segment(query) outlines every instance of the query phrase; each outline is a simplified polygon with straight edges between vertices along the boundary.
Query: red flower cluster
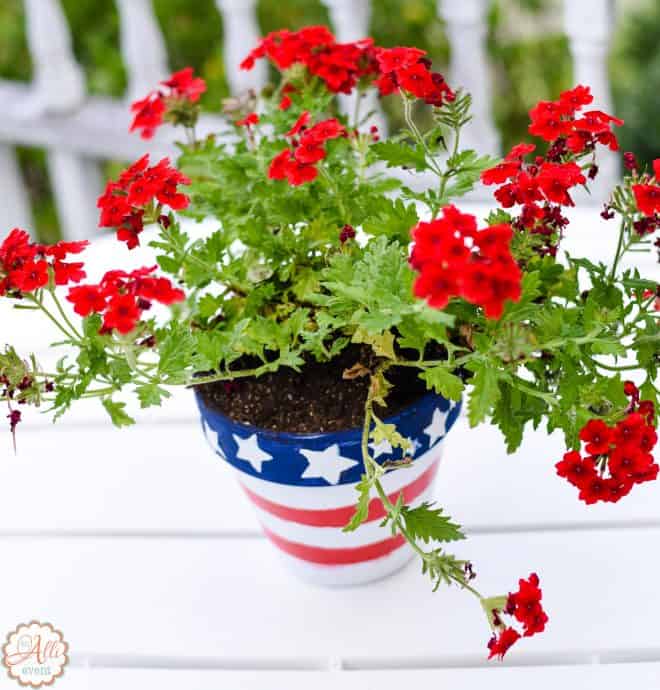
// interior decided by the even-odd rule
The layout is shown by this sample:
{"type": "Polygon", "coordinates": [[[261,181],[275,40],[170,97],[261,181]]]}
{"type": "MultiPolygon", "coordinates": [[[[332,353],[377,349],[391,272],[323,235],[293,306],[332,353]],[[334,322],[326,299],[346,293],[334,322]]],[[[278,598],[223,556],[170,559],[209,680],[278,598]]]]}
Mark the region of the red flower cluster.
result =
{"type": "MultiPolygon", "coordinates": [[[[503,208],[522,207],[520,215],[512,224],[517,231],[531,233],[540,237],[538,253],[555,256],[567,219],[562,215],[561,206],[574,206],[569,190],[577,186],[586,184],[587,178],[580,167],[572,158],[594,151],[596,144],[604,144],[613,149],[619,148],[616,139],[610,128],[612,123],[619,125],[623,122],[599,111],[588,112],[578,117],[578,111],[593,100],[588,87],[578,86],[572,90],[563,92],[557,102],[542,102],[530,111],[531,121],[530,132],[552,143],[545,157],[536,156],[532,163],[525,163],[524,158],[535,151],[535,145],[519,144],[513,147],[502,163],[482,173],[481,180],[485,185],[499,185],[494,195],[503,208]]],[[[592,178],[597,174],[597,166],[591,165],[588,176],[592,178]]]]}
{"type": "MultiPolygon", "coordinates": [[[[262,38],[257,47],[250,52],[240,65],[241,69],[252,69],[256,60],[266,57],[281,70],[285,70],[295,64],[304,64],[310,73],[320,78],[331,92],[350,94],[360,78],[375,71],[372,38],[348,43],[337,43],[333,34],[325,26],[310,26],[297,31],[282,30],[273,32],[262,38]]],[[[288,107],[288,100],[284,106],[288,107]]]]}
{"type": "Polygon", "coordinates": [[[314,180],[319,175],[315,164],[326,158],[325,141],[347,135],[345,129],[335,118],[324,120],[308,128],[310,117],[309,112],[304,111],[286,135],[291,140],[292,148],[286,148],[273,158],[269,166],[268,175],[269,179],[282,180],[286,179],[294,187],[314,180]]]}
{"type": "Polygon", "coordinates": [[[660,179],[660,159],[653,160],[653,168],[654,174],[652,178],[645,176],[636,184],[632,184],[632,190],[638,210],[643,214],[644,218],[635,222],[634,227],[635,231],[641,236],[651,234],[660,226],[660,185],[657,184],[660,179]]]}
{"type": "Polygon", "coordinates": [[[197,103],[202,93],[206,92],[206,85],[204,80],[193,75],[193,70],[190,66],[171,75],[167,80],[160,82],[160,88],[151,92],[143,99],[134,102],[131,106],[131,110],[135,115],[129,131],[140,130],[141,137],[145,139],[153,138],[156,128],[162,125],[168,112],[184,108],[188,105],[197,103]]]}
{"type": "Polygon", "coordinates": [[[586,457],[577,451],[568,451],[556,465],[557,473],[579,489],[579,498],[589,505],[598,502],[616,502],[629,493],[634,485],[654,480],[658,477],[659,466],[654,461],[652,451],[657,442],[657,434],[653,423],[655,412],[652,401],[639,401],[639,392],[632,382],[626,382],[624,390],[632,399],[627,416],[613,427],[598,419],[591,420],[580,430],[580,438],[585,444],[586,457]]]}
{"type": "Polygon", "coordinates": [[[63,241],[49,246],[31,242],[28,233],[15,227],[0,245],[0,296],[7,294],[18,296],[24,293],[29,293],[48,285],[52,277],[55,285],[65,285],[71,282],[78,282],[86,276],[82,262],[66,262],[67,255],[81,253],[88,245],[88,241],[68,242],[63,241]]]}
{"type": "Polygon", "coordinates": [[[397,47],[393,48],[375,48],[375,54],[379,70],[379,75],[375,82],[379,89],[381,95],[388,95],[396,92],[403,91],[423,100],[428,104],[439,107],[445,102],[454,100],[456,94],[450,89],[441,73],[431,71],[431,62],[426,56],[426,52],[416,48],[397,47]]]}
{"type": "Polygon", "coordinates": [[[415,242],[410,259],[411,266],[420,273],[413,286],[416,297],[425,298],[430,306],[440,309],[444,308],[452,297],[462,297],[471,303],[483,307],[486,317],[493,319],[501,317],[505,300],[517,301],[520,297],[521,271],[510,253],[511,227],[505,223],[478,230],[475,216],[460,213],[453,205],[443,208],[442,217],[430,222],[421,222],[411,231],[415,242]]]}
{"type": "MultiPolygon", "coordinates": [[[[296,64],[303,64],[311,74],[320,78],[331,92],[350,94],[361,78],[373,78],[382,96],[403,91],[437,107],[454,98],[454,94],[448,86],[442,75],[431,70],[431,63],[425,52],[416,48],[399,47],[386,49],[374,45],[373,40],[369,38],[349,43],[340,44],[325,26],[312,26],[294,32],[283,30],[270,33],[249,54],[241,64],[241,69],[251,69],[257,59],[267,57],[282,71],[296,64]]],[[[280,106],[284,110],[292,103],[290,97],[285,93],[280,106]]]]}
{"type": "Polygon", "coordinates": [[[153,301],[166,305],[182,301],[185,297],[184,291],[174,287],[168,278],[152,276],[157,267],[153,266],[135,270],[129,273],[119,270],[107,272],[98,285],[82,285],[70,289],[66,299],[74,305],[74,311],[84,318],[93,313],[103,314],[102,332],[107,333],[115,330],[122,334],[126,334],[134,330],[143,312],[150,309],[153,301]]]}
{"type": "Polygon", "coordinates": [[[611,125],[622,126],[624,121],[600,111],[594,110],[580,113],[583,107],[594,102],[589,87],[578,85],[573,89],[562,93],[558,101],[540,101],[529,113],[531,121],[528,132],[549,142],[563,141],[570,152],[577,155],[594,149],[596,144],[606,145],[613,151],[619,150],[616,137],[611,130],[611,125]]]}
{"type": "Polygon", "coordinates": [[[521,635],[516,629],[510,626],[505,626],[500,616],[501,612],[510,616],[523,625],[523,636],[530,637],[545,630],[545,626],[548,621],[548,617],[541,604],[542,592],[539,586],[539,577],[533,572],[527,580],[520,578],[518,592],[508,594],[506,606],[503,612],[493,610],[493,625],[501,630],[498,636],[493,635],[488,644],[489,652],[489,659],[497,656],[501,660],[510,647],[520,639],[521,635]]]}
{"type": "Polygon", "coordinates": [[[189,197],[179,191],[177,186],[190,184],[190,180],[170,165],[169,158],[164,158],[156,165],[149,167],[149,155],[145,154],[120,175],[117,181],[111,181],[107,184],[104,194],[97,200],[97,207],[101,209],[99,227],[108,227],[117,228],[117,239],[125,242],[130,250],[139,245],[139,234],[143,231],[146,210],[152,220],[160,218],[161,207],[166,206],[174,210],[182,210],[189,205],[189,197]]]}

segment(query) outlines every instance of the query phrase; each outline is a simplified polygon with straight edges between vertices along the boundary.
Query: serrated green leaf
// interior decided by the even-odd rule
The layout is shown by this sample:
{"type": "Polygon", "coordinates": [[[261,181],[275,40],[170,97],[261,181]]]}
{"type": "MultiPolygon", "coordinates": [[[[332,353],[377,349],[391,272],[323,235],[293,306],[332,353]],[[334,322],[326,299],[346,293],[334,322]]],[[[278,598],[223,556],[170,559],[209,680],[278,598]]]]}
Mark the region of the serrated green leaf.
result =
{"type": "Polygon", "coordinates": [[[103,399],[102,402],[103,406],[109,414],[113,424],[118,427],[124,427],[133,425],[136,421],[125,412],[126,403],[122,402],[116,402],[110,399],[103,399]]]}
{"type": "Polygon", "coordinates": [[[439,366],[427,369],[420,373],[420,378],[426,382],[428,387],[433,389],[439,394],[449,399],[457,401],[460,400],[464,387],[462,380],[457,376],[453,374],[445,367],[439,366]]]}
{"type": "Polygon", "coordinates": [[[425,502],[415,508],[402,507],[401,513],[408,531],[413,538],[427,543],[431,541],[448,542],[465,539],[465,535],[463,534],[459,525],[452,522],[450,517],[442,514],[442,508],[434,508],[432,503],[425,502]]]}
{"type": "Polygon", "coordinates": [[[471,388],[468,404],[468,416],[471,426],[475,426],[484,420],[490,413],[500,396],[500,391],[498,385],[498,379],[499,371],[488,362],[478,361],[480,362],[472,362],[467,365],[474,375],[470,380],[471,388]]]}

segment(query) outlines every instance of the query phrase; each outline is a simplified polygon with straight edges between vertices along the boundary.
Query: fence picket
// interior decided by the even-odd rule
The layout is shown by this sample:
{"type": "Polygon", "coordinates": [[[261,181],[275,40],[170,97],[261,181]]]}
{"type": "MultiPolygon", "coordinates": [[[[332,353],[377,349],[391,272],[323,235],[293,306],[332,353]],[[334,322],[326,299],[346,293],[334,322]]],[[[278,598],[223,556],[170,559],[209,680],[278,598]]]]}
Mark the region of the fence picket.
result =
{"type": "MultiPolygon", "coordinates": [[[[371,0],[323,0],[324,4],[329,10],[335,34],[340,42],[348,42],[358,40],[369,35],[369,26],[371,11],[371,0]]],[[[372,113],[368,120],[366,125],[376,125],[379,129],[382,136],[387,134],[386,120],[380,106],[376,89],[371,89],[363,95],[359,108],[360,118],[364,117],[368,113],[372,113]]],[[[339,103],[342,110],[350,116],[356,111],[356,100],[359,94],[355,93],[351,95],[339,94],[339,103]]]]}
{"type": "Polygon", "coordinates": [[[238,94],[249,89],[260,90],[268,80],[267,66],[264,61],[258,61],[252,70],[248,71],[238,69],[240,64],[247,54],[257,43],[261,35],[256,16],[256,0],[216,0],[216,4],[223,17],[224,57],[225,70],[230,89],[233,94],[238,94]]]}
{"type": "Polygon", "coordinates": [[[492,100],[491,77],[485,45],[487,12],[490,4],[489,0],[438,0],[438,11],[446,23],[446,29],[451,49],[450,67],[448,77],[449,84],[454,88],[462,88],[471,94],[473,99],[472,115],[474,120],[465,128],[461,136],[464,147],[478,150],[482,153],[497,155],[500,151],[499,137],[495,129],[492,111],[492,100]]]}
{"type": "Polygon", "coordinates": [[[0,194],[0,236],[4,235],[9,230],[14,227],[19,227],[27,229],[32,228],[31,212],[25,188],[13,148],[4,144],[0,144],[0,179],[2,183],[2,194],[0,194]]]}
{"type": "MultiPolygon", "coordinates": [[[[573,83],[578,84],[590,85],[594,96],[594,105],[589,107],[613,113],[613,109],[608,74],[608,57],[613,21],[613,3],[609,0],[583,0],[579,2],[564,0],[564,23],[565,31],[568,36],[573,63],[573,83]]],[[[619,159],[616,153],[601,147],[598,154],[599,177],[590,184],[591,198],[603,202],[620,177],[619,159]]]]}
{"type": "Polygon", "coordinates": [[[128,85],[127,94],[129,102],[144,97],[161,80],[167,76],[168,68],[165,44],[156,18],[154,14],[151,0],[116,0],[120,21],[120,32],[121,50],[128,73],[128,85]]]}

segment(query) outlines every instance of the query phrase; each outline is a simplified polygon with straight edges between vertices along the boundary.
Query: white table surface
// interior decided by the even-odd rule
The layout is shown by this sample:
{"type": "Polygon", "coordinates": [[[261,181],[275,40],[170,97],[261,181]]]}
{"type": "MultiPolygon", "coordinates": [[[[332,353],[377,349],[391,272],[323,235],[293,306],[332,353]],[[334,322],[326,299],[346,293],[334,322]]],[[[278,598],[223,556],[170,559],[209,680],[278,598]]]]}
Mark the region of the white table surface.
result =
{"type": "MultiPolygon", "coordinates": [[[[31,618],[49,621],[64,632],[73,660],[55,688],[156,688],[160,690],[360,688],[436,687],[457,690],[483,688],[619,688],[625,683],[637,689],[660,688],[660,597],[656,578],[660,559],[660,485],[642,485],[619,504],[587,507],[578,502],[575,491],[555,475],[553,466],[563,452],[562,438],[529,432],[519,453],[508,457],[496,429],[469,430],[462,418],[448,438],[437,484],[437,499],[467,529],[470,538],[453,549],[474,562],[482,592],[506,592],[533,569],[540,574],[550,623],[545,634],[518,643],[504,664],[485,661],[488,632],[476,600],[455,588],[432,592],[416,561],[391,578],[360,588],[325,590],[293,580],[261,533],[247,501],[228,470],[204,443],[189,391],[177,395],[162,408],[140,412],[137,427],[113,430],[96,400],[84,403],[55,425],[32,411],[18,430],[19,453],[14,457],[8,433],[0,434],[0,637],[31,618]]],[[[46,349],[51,333],[32,313],[14,313],[0,299],[0,344],[7,340],[50,357],[46,349]]],[[[615,226],[598,222],[598,211],[575,211],[567,245],[606,258],[613,249],[615,226]]],[[[126,254],[123,245],[105,240],[91,251],[92,279],[104,268],[141,264],[140,253],[126,254]]],[[[651,256],[644,263],[646,276],[658,275],[651,256]]],[[[0,688],[19,687],[0,673],[0,688]]]]}

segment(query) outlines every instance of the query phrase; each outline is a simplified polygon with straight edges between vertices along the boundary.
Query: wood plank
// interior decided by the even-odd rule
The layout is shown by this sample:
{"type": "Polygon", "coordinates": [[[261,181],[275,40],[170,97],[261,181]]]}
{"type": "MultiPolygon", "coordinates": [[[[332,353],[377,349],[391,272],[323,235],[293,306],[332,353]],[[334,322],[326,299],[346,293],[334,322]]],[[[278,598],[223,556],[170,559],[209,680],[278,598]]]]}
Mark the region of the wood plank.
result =
{"type": "Polygon", "coordinates": [[[514,690],[555,690],[562,685],[572,690],[578,688],[608,690],[618,690],[625,685],[640,690],[657,690],[660,667],[659,663],[633,663],[627,664],[515,667],[504,665],[481,668],[412,669],[380,671],[285,671],[149,668],[68,668],[57,684],[63,690],[91,689],[96,690],[115,690],[119,688],[157,688],[161,690],[214,690],[218,688],[239,688],[243,690],[338,690],[398,690],[406,686],[412,687],[460,690],[482,690],[487,687],[514,690]]]}
{"type": "MultiPolygon", "coordinates": [[[[151,421],[122,431],[102,424],[30,428],[28,420],[18,436],[18,454],[14,457],[8,433],[0,434],[0,533],[52,533],[215,534],[258,531],[253,514],[229,467],[209,450],[197,421],[177,422],[174,408],[164,420],[160,410],[148,410],[151,421]],[[25,496],[30,495],[30,511],[25,510],[25,496]]],[[[578,501],[575,490],[555,475],[553,464],[564,452],[561,435],[530,431],[519,453],[508,457],[498,431],[488,425],[472,431],[463,417],[449,435],[436,483],[436,498],[454,518],[474,533],[550,529],[596,528],[604,526],[660,525],[660,507],[657,484],[641,485],[619,503],[587,506],[578,501]]],[[[189,415],[194,416],[193,401],[181,399],[189,415]]]]}
{"type": "MultiPolygon", "coordinates": [[[[170,665],[188,665],[196,659],[208,659],[221,668],[313,668],[331,658],[339,658],[347,669],[406,668],[483,665],[488,632],[480,607],[472,597],[452,587],[433,592],[415,564],[392,577],[363,588],[322,589],[294,580],[284,568],[274,550],[263,539],[23,539],[1,538],[0,545],[12,566],[0,570],[0,631],[30,617],[49,620],[63,631],[74,655],[168,657],[170,665]]],[[[522,535],[479,535],[453,550],[472,559],[479,574],[477,586],[490,593],[512,589],[519,576],[538,570],[551,623],[543,635],[521,641],[511,658],[516,664],[579,663],[600,654],[604,660],[660,661],[660,635],[657,628],[660,606],[654,577],[660,528],[628,532],[620,530],[522,535]]]]}

